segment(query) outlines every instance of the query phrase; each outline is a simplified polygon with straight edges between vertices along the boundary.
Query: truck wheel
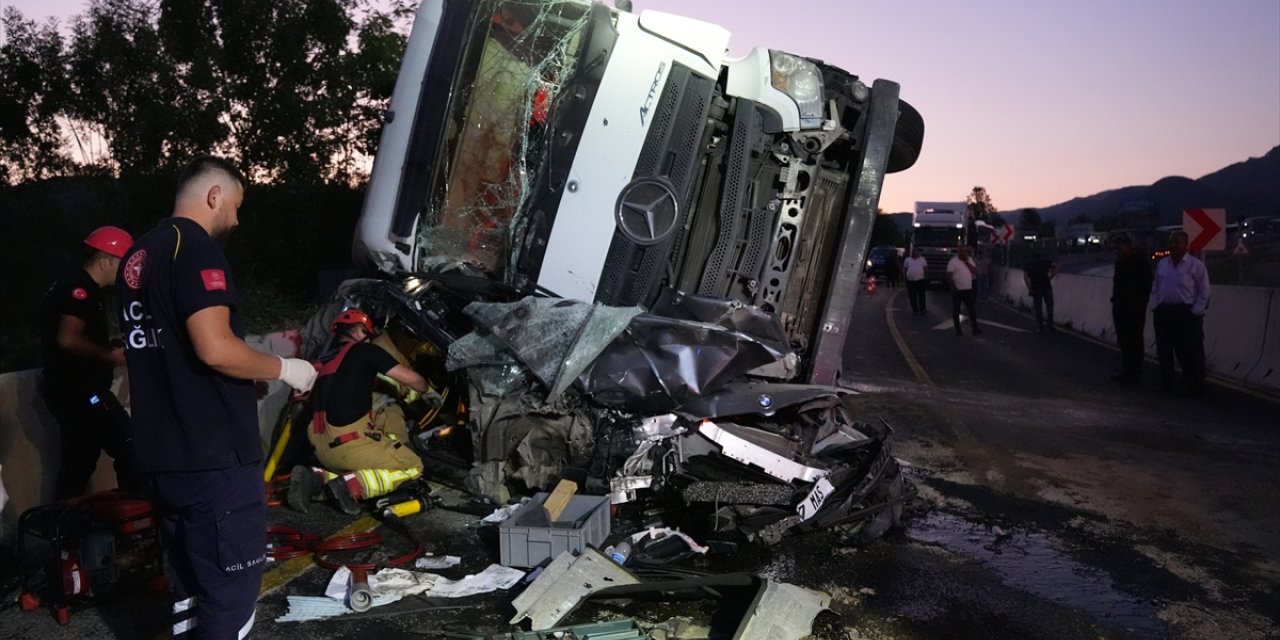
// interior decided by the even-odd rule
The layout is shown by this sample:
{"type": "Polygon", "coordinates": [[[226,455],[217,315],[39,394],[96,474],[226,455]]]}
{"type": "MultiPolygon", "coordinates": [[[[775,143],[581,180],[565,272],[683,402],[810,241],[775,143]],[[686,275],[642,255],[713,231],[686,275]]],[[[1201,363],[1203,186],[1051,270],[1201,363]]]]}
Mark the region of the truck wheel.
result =
{"type": "Polygon", "coordinates": [[[905,101],[899,100],[899,113],[895,130],[893,143],[886,168],[886,173],[900,172],[909,168],[915,164],[921,151],[924,133],[924,120],[917,110],[905,101]]]}

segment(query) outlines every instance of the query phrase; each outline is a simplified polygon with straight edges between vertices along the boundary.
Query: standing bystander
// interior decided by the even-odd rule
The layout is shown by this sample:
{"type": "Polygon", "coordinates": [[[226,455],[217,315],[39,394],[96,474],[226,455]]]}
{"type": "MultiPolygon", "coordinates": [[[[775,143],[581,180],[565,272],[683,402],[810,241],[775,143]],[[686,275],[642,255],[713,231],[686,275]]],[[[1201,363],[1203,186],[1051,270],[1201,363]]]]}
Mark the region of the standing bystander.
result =
{"type": "Polygon", "coordinates": [[[48,408],[58,424],[60,433],[60,458],[55,493],[56,499],[62,500],[83,495],[104,449],[113,459],[118,485],[132,493],[138,490],[128,450],[130,433],[129,416],[110,389],[114,368],[125,364],[123,347],[111,345],[102,291],[113,284],[120,261],[132,243],[131,235],[118,227],[106,226],[95,230],[84,241],[88,252],[79,268],[71,269],[53,284],[43,298],[40,310],[41,337],[44,368],[40,389],[48,408]]]}
{"type": "Polygon", "coordinates": [[[1052,282],[1057,272],[1057,264],[1046,258],[1039,252],[1033,252],[1031,260],[1023,265],[1024,282],[1032,299],[1037,327],[1037,331],[1043,332],[1047,331],[1052,332],[1056,330],[1054,322],[1054,300],[1052,282]]]}
{"type": "Polygon", "coordinates": [[[963,335],[961,321],[961,304],[965,306],[970,316],[972,332],[975,336],[983,333],[978,323],[974,286],[974,282],[977,274],[977,266],[970,254],[970,249],[968,245],[962,244],[957,247],[957,252],[948,263],[946,270],[947,280],[952,290],[953,305],[953,322],[957,337],[963,335]]]}
{"type": "Polygon", "coordinates": [[[133,447],[143,482],[153,499],[168,556],[173,603],[172,637],[244,638],[252,626],[266,555],[266,516],[254,379],[279,379],[298,390],[309,390],[317,373],[308,361],[265,355],[245,344],[242,308],[227,260],[216,240],[234,229],[247,182],[230,161],[205,155],[192,161],[179,176],[173,215],[138,240],[127,253],[117,278],[122,328],[125,332],[135,431],[133,447]]]}
{"type": "Polygon", "coordinates": [[[976,250],[975,258],[977,269],[975,283],[976,299],[982,301],[986,300],[990,297],[991,281],[991,261],[990,248],[980,245],[976,250]]]}
{"type": "Polygon", "coordinates": [[[926,315],[926,292],[927,286],[926,273],[927,265],[926,261],[921,255],[919,249],[913,246],[909,257],[904,260],[904,268],[907,291],[913,315],[926,315]]]}
{"type": "Polygon", "coordinates": [[[896,247],[889,247],[889,255],[886,257],[885,268],[888,285],[891,289],[896,289],[901,278],[902,268],[902,260],[896,247]]]}
{"type": "Polygon", "coordinates": [[[1152,286],[1152,271],[1148,260],[1134,251],[1132,240],[1127,234],[1118,234],[1112,240],[1116,254],[1111,302],[1115,334],[1122,359],[1122,371],[1111,377],[1113,381],[1123,384],[1137,384],[1141,378],[1144,355],[1144,344],[1143,337],[1148,304],[1152,286]]]}
{"type": "Polygon", "coordinates": [[[1169,244],[1170,254],[1157,263],[1149,305],[1152,311],[1163,390],[1188,395],[1200,395],[1204,393],[1205,361],[1203,346],[1203,318],[1208,306],[1210,297],[1210,284],[1206,268],[1201,260],[1187,253],[1188,237],[1182,230],[1171,233],[1169,244]],[[1181,388],[1175,386],[1175,358],[1182,371],[1181,388]]]}

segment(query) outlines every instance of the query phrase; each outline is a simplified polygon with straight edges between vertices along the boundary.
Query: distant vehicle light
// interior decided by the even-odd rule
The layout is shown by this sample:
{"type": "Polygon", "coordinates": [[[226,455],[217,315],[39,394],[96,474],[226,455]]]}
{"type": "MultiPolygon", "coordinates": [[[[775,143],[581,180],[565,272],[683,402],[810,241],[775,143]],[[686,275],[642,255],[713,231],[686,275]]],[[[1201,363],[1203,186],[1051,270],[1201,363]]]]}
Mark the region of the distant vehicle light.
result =
{"type": "Polygon", "coordinates": [[[958,223],[954,226],[957,228],[962,228],[965,226],[961,223],[958,223]]]}

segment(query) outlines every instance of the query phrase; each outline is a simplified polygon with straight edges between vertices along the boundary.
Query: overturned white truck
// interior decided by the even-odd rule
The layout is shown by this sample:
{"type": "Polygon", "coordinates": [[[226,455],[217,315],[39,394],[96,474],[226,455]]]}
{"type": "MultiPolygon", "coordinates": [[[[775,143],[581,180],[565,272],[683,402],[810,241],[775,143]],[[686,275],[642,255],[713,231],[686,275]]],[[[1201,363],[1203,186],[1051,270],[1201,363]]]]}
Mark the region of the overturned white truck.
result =
{"type": "Polygon", "coordinates": [[[433,470],[462,467],[468,489],[501,500],[513,489],[545,488],[564,476],[615,501],[674,501],[686,519],[769,543],[788,533],[838,525],[866,540],[877,537],[897,522],[904,493],[887,426],[853,413],[848,391],[837,387],[849,319],[885,173],[909,169],[920,152],[924,123],[889,80],[869,85],[842,69],[794,54],[758,48],[742,58],[726,58],[729,31],[714,25],[664,13],[627,11],[581,0],[423,0],[387,117],[354,244],[356,262],[380,277],[347,282],[311,325],[308,343],[318,353],[329,321],[342,306],[358,306],[375,317],[411,363],[432,380],[446,400],[424,418],[413,444],[433,470]]]}

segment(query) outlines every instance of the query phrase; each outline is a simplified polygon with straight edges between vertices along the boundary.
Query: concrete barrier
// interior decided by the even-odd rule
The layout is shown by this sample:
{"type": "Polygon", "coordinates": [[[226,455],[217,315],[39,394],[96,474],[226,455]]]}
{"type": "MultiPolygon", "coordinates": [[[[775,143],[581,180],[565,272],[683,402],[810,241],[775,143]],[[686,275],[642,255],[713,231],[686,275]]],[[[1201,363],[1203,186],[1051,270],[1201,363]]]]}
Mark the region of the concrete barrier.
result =
{"type": "MultiPolygon", "coordinates": [[[[1205,345],[1206,367],[1211,374],[1253,389],[1280,395],[1280,300],[1275,289],[1213,285],[1210,306],[1205,319],[1205,345]]],[[[1110,306],[1111,278],[1061,274],[1054,279],[1055,319],[1057,323],[1115,345],[1110,306]]],[[[1029,309],[1031,304],[1020,269],[996,267],[993,271],[993,295],[1017,306],[1029,309]]],[[[1153,325],[1149,311],[1144,336],[1148,356],[1153,359],[1156,355],[1153,325]]]]}
{"type": "MultiPolygon", "coordinates": [[[[39,369],[0,374],[0,493],[8,493],[8,504],[0,504],[0,536],[12,533],[18,518],[25,509],[52,501],[59,453],[58,427],[38,390],[41,373],[39,369]]],[[[281,381],[269,381],[269,391],[258,403],[259,429],[265,444],[269,440],[278,416],[288,399],[289,391],[281,381]]],[[[246,341],[261,352],[292,358],[300,351],[301,339],[296,330],[249,337],[246,341]]],[[[103,454],[90,483],[89,491],[105,490],[116,486],[110,458],[103,454]]],[[[129,399],[125,369],[119,368],[112,389],[127,408],[129,399]]]]}
{"type": "Polygon", "coordinates": [[[1225,378],[1247,382],[1248,375],[1257,365],[1264,346],[1268,321],[1268,310],[1273,291],[1265,288],[1214,286],[1212,290],[1211,299],[1204,320],[1206,369],[1225,378]]]}
{"type": "Polygon", "coordinates": [[[1263,334],[1263,339],[1259,352],[1257,361],[1245,377],[1247,385],[1256,388],[1268,388],[1273,389],[1280,388],[1280,292],[1273,289],[1267,301],[1267,322],[1263,334]]]}

